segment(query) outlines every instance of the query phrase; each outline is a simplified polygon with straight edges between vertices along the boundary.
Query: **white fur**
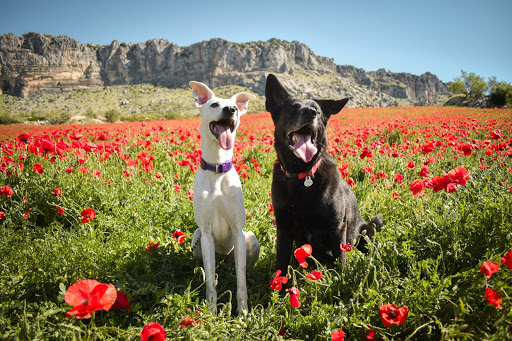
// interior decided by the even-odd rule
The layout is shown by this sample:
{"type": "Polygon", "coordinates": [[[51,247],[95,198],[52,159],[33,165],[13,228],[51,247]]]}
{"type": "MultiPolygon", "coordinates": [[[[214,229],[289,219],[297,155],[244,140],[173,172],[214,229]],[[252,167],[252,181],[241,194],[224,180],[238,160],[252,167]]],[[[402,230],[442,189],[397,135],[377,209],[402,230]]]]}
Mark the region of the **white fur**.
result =
{"type": "MultiPolygon", "coordinates": [[[[202,259],[206,276],[206,295],[214,315],[216,311],[217,294],[215,288],[215,253],[229,257],[234,254],[237,282],[237,305],[238,313],[247,312],[247,301],[246,274],[247,254],[254,263],[258,258],[260,246],[252,232],[244,232],[243,227],[245,223],[245,212],[244,203],[240,180],[236,171],[233,166],[228,172],[217,174],[211,171],[199,168],[195,179],[193,204],[195,220],[199,228],[195,231],[192,243],[195,258],[202,259]]],[[[246,113],[249,99],[255,99],[254,95],[242,92],[228,99],[217,98],[205,84],[197,82],[190,82],[196,105],[200,108],[201,120],[200,129],[202,148],[202,157],[208,164],[217,164],[233,159],[233,149],[224,150],[210,130],[210,122],[219,120],[222,114],[222,109],[227,106],[237,106],[238,110],[235,121],[235,134],[240,122],[240,116],[246,113]],[[219,103],[217,107],[212,107],[211,103],[219,103]]]]}

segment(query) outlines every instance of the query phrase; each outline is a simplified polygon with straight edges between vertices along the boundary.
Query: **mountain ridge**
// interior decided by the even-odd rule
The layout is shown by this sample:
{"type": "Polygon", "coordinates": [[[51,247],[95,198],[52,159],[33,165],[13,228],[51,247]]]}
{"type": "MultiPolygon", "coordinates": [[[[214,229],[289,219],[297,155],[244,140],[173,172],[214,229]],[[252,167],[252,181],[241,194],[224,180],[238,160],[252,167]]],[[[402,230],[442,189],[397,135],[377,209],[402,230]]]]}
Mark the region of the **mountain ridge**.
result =
{"type": "Polygon", "coordinates": [[[190,80],[201,81],[213,87],[228,84],[235,84],[248,88],[263,96],[266,75],[271,72],[278,74],[284,85],[296,96],[329,98],[350,97],[352,106],[430,105],[442,103],[449,94],[446,84],[429,72],[419,76],[407,73],[395,73],[384,70],[368,71],[348,65],[336,65],[333,58],[318,56],[306,45],[297,41],[288,42],[274,38],[270,40],[244,43],[233,43],[220,38],[216,38],[182,47],[163,39],[154,39],[141,43],[127,44],[114,40],[110,45],[82,44],[70,37],[36,33],[31,32],[20,36],[9,33],[0,36],[0,89],[6,94],[22,97],[115,85],[125,85],[147,83],[174,88],[186,88],[190,80]]]}

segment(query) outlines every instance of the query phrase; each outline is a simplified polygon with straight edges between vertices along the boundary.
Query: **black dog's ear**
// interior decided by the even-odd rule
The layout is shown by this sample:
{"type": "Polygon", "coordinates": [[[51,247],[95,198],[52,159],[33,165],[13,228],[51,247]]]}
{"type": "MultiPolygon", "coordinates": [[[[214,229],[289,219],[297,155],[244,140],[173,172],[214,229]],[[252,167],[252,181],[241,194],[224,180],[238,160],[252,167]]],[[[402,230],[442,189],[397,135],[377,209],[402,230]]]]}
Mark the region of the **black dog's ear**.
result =
{"type": "Polygon", "coordinates": [[[265,92],[266,101],[265,102],[266,110],[272,114],[277,113],[281,106],[291,97],[288,93],[273,74],[269,74],[266,79],[265,92]]]}
{"type": "Polygon", "coordinates": [[[338,100],[315,100],[319,105],[322,111],[329,119],[331,115],[333,115],[338,114],[346,104],[347,103],[349,99],[345,98],[346,99],[338,100]]]}

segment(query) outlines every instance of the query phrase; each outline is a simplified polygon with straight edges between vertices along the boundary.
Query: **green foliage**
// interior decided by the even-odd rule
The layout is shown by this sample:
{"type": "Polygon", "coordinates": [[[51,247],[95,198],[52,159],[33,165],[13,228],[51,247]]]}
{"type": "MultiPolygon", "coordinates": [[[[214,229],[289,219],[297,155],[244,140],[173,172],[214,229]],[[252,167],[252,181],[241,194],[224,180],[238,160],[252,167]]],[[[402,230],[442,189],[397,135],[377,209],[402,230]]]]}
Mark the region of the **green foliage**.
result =
{"type": "Polygon", "coordinates": [[[454,94],[461,93],[466,93],[469,97],[474,98],[478,98],[483,96],[488,89],[487,85],[483,77],[477,75],[473,72],[468,73],[461,69],[461,77],[457,77],[455,78],[451,88],[454,87],[457,92],[454,94]]]}
{"type": "Polygon", "coordinates": [[[0,110],[0,124],[12,124],[21,123],[22,121],[16,116],[10,114],[7,110],[1,109],[0,110]]]}
{"type": "Polygon", "coordinates": [[[459,78],[456,78],[452,83],[448,85],[448,88],[454,95],[459,94],[463,94],[467,96],[468,92],[468,91],[465,86],[463,81],[459,78]]]}
{"type": "Polygon", "coordinates": [[[119,120],[120,116],[120,114],[118,110],[114,109],[111,109],[104,112],[103,116],[104,116],[106,121],[109,122],[116,122],[119,120]]]}
{"type": "Polygon", "coordinates": [[[507,106],[509,107],[512,106],[512,86],[510,83],[502,82],[498,82],[494,76],[488,82],[490,93],[490,97],[489,99],[492,106],[500,107],[507,106]]]}

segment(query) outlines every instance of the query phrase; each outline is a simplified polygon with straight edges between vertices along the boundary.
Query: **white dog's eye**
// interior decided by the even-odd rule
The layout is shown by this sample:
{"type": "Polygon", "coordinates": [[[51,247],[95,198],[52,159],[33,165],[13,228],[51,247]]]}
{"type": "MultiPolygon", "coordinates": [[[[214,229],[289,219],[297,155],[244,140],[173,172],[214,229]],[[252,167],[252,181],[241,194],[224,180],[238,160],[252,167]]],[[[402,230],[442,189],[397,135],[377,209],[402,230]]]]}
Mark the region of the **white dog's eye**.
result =
{"type": "Polygon", "coordinates": [[[219,107],[219,103],[215,102],[216,103],[213,103],[209,106],[214,108],[219,107]]]}

